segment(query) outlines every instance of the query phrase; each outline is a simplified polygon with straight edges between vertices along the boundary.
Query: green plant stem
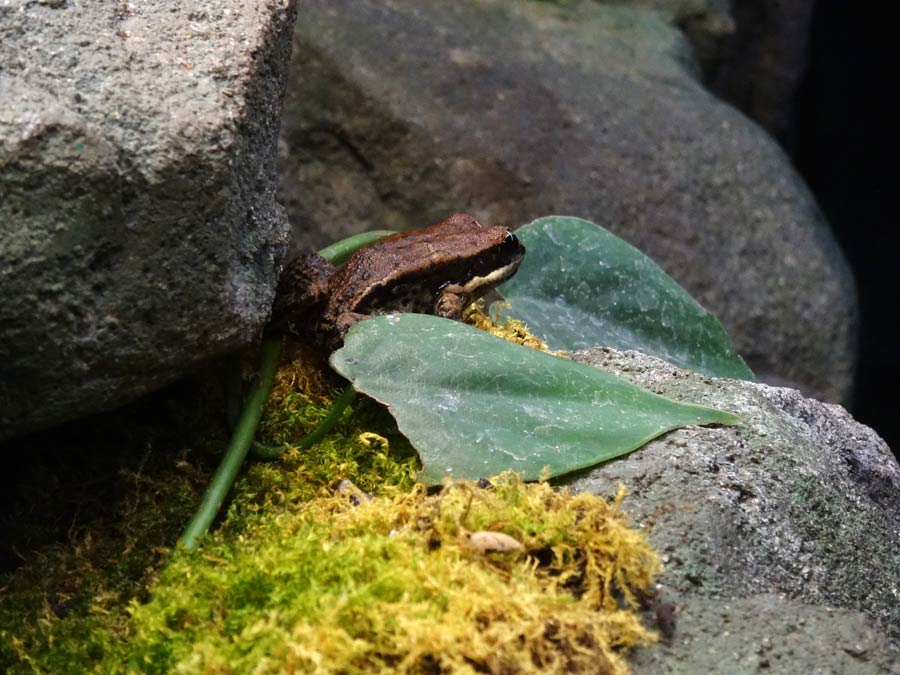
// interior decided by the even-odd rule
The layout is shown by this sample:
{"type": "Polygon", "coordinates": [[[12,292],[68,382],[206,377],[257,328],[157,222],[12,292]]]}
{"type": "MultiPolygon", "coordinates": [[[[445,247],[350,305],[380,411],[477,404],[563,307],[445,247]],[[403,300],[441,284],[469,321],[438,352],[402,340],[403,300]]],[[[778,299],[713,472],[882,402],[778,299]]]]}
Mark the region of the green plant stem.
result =
{"type": "Polygon", "coordinates": [[[372,231],[359,233],[346,238],[318,251],[319,255],[335,265],[341,264],[354,252],[360,248],[368,245],[385,237],[395,233],[393,230],[376,230],[372,231]]]}
{"type": "Polygon", "coordinates": [[[271,389],[280,354],[282,338],[279,334],[266,337],[263,343],[260,356],[259,372],[222,460],[211,480],[200,506],[178,542],[190,551],[198,547],[200,538],[206,534],[237,475],[249,449],[262,415],[262,411],[271,389]]]}
{"type": "MultiPolygon", "coordinates": [[[[348,384],[334,400],[326,415],[317,426],[296,445],[298,450],[304,450],[311,447],[329,433],[338,421],[342,413],[353,400],[356,393],[352,386],[348,384]]],[[[252,454],[260,459],[269,460],[275,459],[283,453],[284,448],[276,446],[267,446],[255,441],[251,447],[252,454]]]]}
{"type": "MultiPolygon", "coordinates": [[[[273,335],[265,338],[261,349],[259,375],[242,411],[228,447],[219,466],[212,478],[200,506],[179,540],[180,544],[190,550],[198,548],[200,538],[206,534],[231,487],[250,448],[272,386],[280,354],[282,337],[273,335]]],[[[317,253],[333,264],[339,264],[358,249],[394,233],[388,229],[356,234],[321,250],[317,253]]],[[[301,449],[306,449],[323,437],[335,423],[343,410],[353,399],[355,393],[349,385],[337,398],[322,423],[298,444],[301,449]]],[[[255,444],[261,448],[254,452],[264,458],[275,458],[282,450],[255,444]]]]}

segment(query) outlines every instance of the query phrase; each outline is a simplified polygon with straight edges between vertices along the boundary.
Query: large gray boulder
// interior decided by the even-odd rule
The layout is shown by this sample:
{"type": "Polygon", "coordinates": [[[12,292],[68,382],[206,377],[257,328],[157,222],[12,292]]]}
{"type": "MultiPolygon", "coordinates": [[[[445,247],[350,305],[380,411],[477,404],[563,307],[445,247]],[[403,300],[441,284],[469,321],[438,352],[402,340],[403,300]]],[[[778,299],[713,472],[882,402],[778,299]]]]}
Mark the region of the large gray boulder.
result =
{"type": "Polygon", "coordinates": [[[186,5],[168,2],[58,2],[13,2],[0,5],[0,324],[0,438],[114,406],[171,381],[198,362],[251,342],[270,307],[288,229],[285,214],[275,201],[274,154],[294,16],[293,0],[186,5]]]}
{"type": "Polygon", "coordinates": [[[666,639],[664,644],[639,652],[634,660],[636,673],[900,673],[900,467],[885,443],[872,430],[854,421],[843,408],[805,398],[795,390],[732,380],[718,380],[675,368],[658,359],[634,352],[597,349],[577,353],[575,359],[604,368],[636,384],[677,400],[711,406],[738,414],[743,422],[737,426],[681,429],[663,436],[625,457],[567,480],[572,489],[613,496],[621,483],[630,490],[623,507],[646,532],[665,563],[656,607],[666,639]]]}
{"type": "MultiPolygon", "coordinates": [[[[556,3],[511,1],[464,3],[448,0],[308,0],[298,27],[281,144],[282,193],[294,227],[295,247],[312,248],[362,228],[420,226],[463,210],[484,221],[516,225],[550,213],[577,215],[607,226],[649,254],[722,320],[748,364],[766,381],[791,384],[822,400],[845,401],[852,386],[857,315],[854,286],[845,263],[814,200],[778,146],[759,127],[702,88],[688,42],[659,12],[590,2],[556,3]]],[[[685,14],[671,9],[672,22],[685,14]]]]}

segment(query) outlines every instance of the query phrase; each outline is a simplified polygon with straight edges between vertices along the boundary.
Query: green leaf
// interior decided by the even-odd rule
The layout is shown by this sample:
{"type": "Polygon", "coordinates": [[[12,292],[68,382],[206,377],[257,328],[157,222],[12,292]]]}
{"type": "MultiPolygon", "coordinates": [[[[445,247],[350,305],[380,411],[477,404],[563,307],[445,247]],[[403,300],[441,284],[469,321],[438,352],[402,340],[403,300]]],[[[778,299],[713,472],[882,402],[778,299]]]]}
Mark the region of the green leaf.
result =
{"type": "Polygon", "coordinates": [[[425,467],[419,479],[428,484],[438,483],[446,474],[459,478],[487,477],[508,470],[521,471],[526,479],[537,479],[548,466],[552,475],[559,475],[628,453],[664,432],[685,425],[739,422],[734,415],[700,406],[678,403],[643,390],[599,369],[512,344],[461,323],[426,315],[396,314],[365,319],[350,330],[343,347],[331,356],[332,367],[352,381],[354,387],[388,406],[402,431],[418,451],[425,467]]]}
{"type": "Polygon", "coordinates": [[[512,307],[511,315],[525,322],[531,331],[554,348],[572,350],[600,345],[621,349],[632,349],[657,356],[679,366],[713,376],[752,380],[755,376],[733,349],[729,337],[718,320],[703,308],[653,261],[631,245],[594,223],[575,217],[551,216],[538,219],[516,231],[528,250],[516,276],[499,287],[499,291],[512,307]]]}

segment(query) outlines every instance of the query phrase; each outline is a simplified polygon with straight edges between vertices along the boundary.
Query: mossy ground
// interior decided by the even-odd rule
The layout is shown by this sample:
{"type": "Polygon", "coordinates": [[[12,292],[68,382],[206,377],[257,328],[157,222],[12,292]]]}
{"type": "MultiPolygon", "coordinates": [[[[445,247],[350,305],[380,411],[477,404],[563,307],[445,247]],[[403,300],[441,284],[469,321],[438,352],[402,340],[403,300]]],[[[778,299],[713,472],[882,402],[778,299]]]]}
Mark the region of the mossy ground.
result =
{"type": "MultiPolygon", "coordinates": [[[[254,463],[239,481],[225,518],[197,552],[171,549],[204,488],[228,426],[214,394],[196,404],[201,387],[161,395],[149,418],[140,406],[83,429],[81,464],[70,447],[46,451],[17,478],[15,499],[7,499],[5,536],[10,549],[25,559],[3,579],[0,591],[0,671],[10,673],[441,673],[624,672],[626,648],[653,639],[639,624],[632,607],[658,571],[658,559],[640,534],[628,528],[614,505],[589,495],[569,496],[543,483],[526,485],[513,476],[501,476],[490,483],[452,483],[433,495],[414,483],[418,459],[382,408],[359,398],[328,438],[310,450],[299,453],[292,445],[326,414],[330,389],[325,376],[310,368],[301,348],[287,349],[259,438],[268,445],[283,445],[287,451],[276,461],[254,463]],[[522,544],[521,550],[502,553],[479,550],[468,536],[477,531],[503,532],[522,544]],[[66,513],[71,523],[54,522],[51,513],[66,513]],[[42,490],[55,495],[41,502],[42,490]]],[[[55,434],[10,449],[28,453],[29,443],[66,445],[75,437],[55,434]]]]}
{"type": "Polygon", "coordinates": [[[503,476],[483,488],[471,483],[452,483],[432,497],[421,486],[410,492],[393,491],[370,500],[357,494],[338,494],[267,511],[236,535],[223,530],[199,552],[175,554],[157,581],[150,603],[133,606],[130,664],[139,673],[223,673],[511,673],[624,672],[624,663],[618,650],[650,639],[626,604],[637,588],[646,588],[656,569],[654,555],[640,536],[621,522],[615,506],[588,495],[573,497],[556,492],[547,484],[524,485],[514,476],[503,476]],[[470,544],[469,533],[483,530],[504,532],[523,544],[523,552],[485,553],[470,544]]]}

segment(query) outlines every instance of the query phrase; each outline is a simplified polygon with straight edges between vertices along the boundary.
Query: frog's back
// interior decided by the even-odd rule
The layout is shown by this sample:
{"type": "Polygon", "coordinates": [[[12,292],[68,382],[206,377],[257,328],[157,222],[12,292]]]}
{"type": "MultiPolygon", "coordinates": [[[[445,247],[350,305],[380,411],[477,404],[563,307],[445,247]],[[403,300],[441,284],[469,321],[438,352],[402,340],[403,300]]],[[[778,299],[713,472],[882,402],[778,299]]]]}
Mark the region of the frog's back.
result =
{"type": "Polygon", "coordinates": [[[395,234],[357,251],[329,280],[327,305],[323,314],[324,323],[344,327],[364,315],[393,312],[435,313],[450,318],[458,318],[464,305],[479,297],[514,273],[526,250],[511,231],[504,227],[483,227],[471,215],[457,214],[441,222],[422,229],[395,234]]]}

